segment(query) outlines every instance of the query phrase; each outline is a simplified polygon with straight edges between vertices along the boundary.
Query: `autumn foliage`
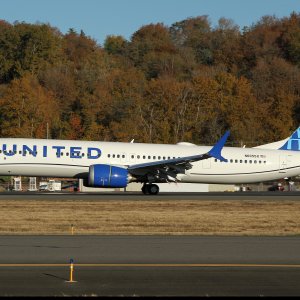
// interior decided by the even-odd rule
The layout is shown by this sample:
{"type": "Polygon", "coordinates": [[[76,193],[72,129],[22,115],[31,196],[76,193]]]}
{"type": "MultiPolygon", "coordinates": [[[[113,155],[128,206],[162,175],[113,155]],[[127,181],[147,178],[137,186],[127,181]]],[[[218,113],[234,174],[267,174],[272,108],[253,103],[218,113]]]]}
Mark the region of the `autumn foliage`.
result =
{"type": "Polygon", "coordinates": [[[237,146],[244,144],[251,146],[286,138],[300,123],[300,14],[293,13],[288,17],[280,19],[266,15],[250,27],[241,29],[231,20],[222,18],[214,28],[206,15],[176,22],[169,27],[161,23],[143,26],[133,34],[129,41],[121,36],[107,36],[103,46],[81,32],[70,29],[66,35],[47,24],[8,23],[0,20],[0,137],[21,137],[48,138],[117,141],[128,141],[159,143],[175,143],[183,141],[199,144],[212,144],[228,129],[232,130],[228,144],[237,146]]]}

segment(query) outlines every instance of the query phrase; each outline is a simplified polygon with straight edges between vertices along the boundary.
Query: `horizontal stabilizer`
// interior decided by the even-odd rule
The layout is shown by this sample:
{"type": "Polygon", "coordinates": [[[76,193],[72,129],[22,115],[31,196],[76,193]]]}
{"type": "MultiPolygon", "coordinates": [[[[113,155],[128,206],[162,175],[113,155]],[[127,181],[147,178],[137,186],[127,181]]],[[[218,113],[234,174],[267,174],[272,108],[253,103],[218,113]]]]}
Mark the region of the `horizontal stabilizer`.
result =
{"type": "Polygon", "coordinates": [[[228,160],[224,158],[221,154],[221,152],[226,142],[229,135],[230,135],[230,131],[228,130],[221,138],[213,147],[207,154],[221,161],[227,162],[228,160]]]}

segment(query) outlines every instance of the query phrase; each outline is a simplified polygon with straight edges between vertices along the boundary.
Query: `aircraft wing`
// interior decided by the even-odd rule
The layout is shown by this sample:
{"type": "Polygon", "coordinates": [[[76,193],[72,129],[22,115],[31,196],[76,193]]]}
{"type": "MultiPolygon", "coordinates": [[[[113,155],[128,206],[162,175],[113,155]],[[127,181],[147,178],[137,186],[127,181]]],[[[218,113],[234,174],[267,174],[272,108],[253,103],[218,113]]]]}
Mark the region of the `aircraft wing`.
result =
{"type": "Polygon", "coordinates": [[[192,168],[191,163],[197,161],[203,160],[212,157],[222,161],[228,161],[221,154],[222,149],[230,133],[228,130],[221,138],[212,148],[211,150],[206,153],[196,155],[177,158],[176,159],[162,160],[153,162],[131,165],[127,168],[129,172],[134,175],[142,175],[148,173],[154,173],[157,171],[168,172],[175,174],[180,173],[184,173],[185,170],[192,168]]]}

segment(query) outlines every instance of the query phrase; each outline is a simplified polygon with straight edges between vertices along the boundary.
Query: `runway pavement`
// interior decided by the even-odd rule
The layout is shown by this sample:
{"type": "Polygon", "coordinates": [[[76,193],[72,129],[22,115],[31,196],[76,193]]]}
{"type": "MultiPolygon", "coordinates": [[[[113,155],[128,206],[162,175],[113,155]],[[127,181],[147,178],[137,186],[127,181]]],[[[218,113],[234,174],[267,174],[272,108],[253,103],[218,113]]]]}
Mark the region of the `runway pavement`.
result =
{"type": "Polygon", "coordinates": [[[300,237],[234,237],[164,236],[75,236],[0,236],[0,296],[146,296],[300,296],[300,237]],[[73,283],[66,282],[70,279],[70,259],[74,259],[73,283]]]}
{"type": "Polygon", "coordinates": [[[65,192],[12,192],[4,192],[0,193],[0,200],[51,200],[49,199],[58,200],[95,200],[99,201],[104,200],[134,200],[138,201],[157,200],[210,200],[280,200],[300,200],[300,191],[294,192],[281,192],[278,191],[274,192],[213,192],[191,193],[160,193],[157,195],[144,195],[140,192],[113,192],[91,193],[85,193],[79,192],[75,193],[65,192]]]}
{"type": "MultiPolygon", "coordinates": [[[[81,236],[0,236],[0,296],[203,296],[300,296],[300,237],[223,237],[213,236],[209,237],[189,236],[81,236]],[[67,282],[70,278],[70,259],[74,259],[74,283],[67,282]]],[[[136,192],[98,193],[94,194],[74,193],[49,193],[7,192],[0,194],[0,199],[9,201],[18,200],[54,200],[58,201],[73,200],[90,200],[94,201],[123,200],[145,201],[152,200],[216,200],[300,200],[300,192],[263,192],[207,193],[161,193],[155,196],[145,195],[136,192]]]]}

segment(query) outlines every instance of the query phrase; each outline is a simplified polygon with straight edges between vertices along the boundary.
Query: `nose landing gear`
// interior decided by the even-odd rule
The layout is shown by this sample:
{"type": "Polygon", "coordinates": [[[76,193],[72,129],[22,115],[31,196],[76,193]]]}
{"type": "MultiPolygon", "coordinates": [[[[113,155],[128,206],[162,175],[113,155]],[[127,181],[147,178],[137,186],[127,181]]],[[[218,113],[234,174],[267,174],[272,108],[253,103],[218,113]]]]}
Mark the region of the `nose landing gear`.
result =
{"type": "Polygon", "coordinates": [[[155,184],[144,184],[142,188],[142,190],[143,194],[147,194],[154,195],[158,194],[159,190],[159,186],[155,184]]]}

